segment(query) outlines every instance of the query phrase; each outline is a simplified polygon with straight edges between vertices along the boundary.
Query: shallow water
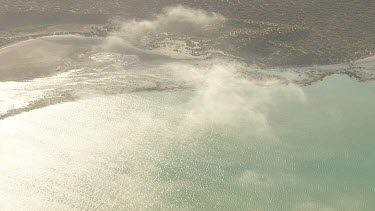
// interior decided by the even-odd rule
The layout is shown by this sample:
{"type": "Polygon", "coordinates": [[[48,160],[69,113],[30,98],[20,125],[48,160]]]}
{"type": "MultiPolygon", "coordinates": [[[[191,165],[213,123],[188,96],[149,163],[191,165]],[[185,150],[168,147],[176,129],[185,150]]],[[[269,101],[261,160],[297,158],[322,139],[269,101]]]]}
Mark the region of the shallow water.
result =
{"type": "Polygon", "coordinates": [[[1,79],[0,88],[0,210],[210,210],[375,210],[374,153],[375,94],[375,82],[360,83],[338,73],[350,75],[360,80],[368,80],[374,77],[374,67],[356,63],[352,67],[347,64],[301,68],[267,69],[246,63],[222,50],[206,46],[207,40],[198,38],[203,31],[209,37],[220,31],[225,18],[216,14],[176,6],[150,20],[134,20],[124,22],[118,31],[105,38],[86,38],[78,36],[50,36],[27,41],[0,49],[0,55],[4,61],[0,68],[1,79]],[[314,83],[328,75],[333,75],[320,82],[314,83]]]}
{"type": "Polygon", "coordinates": [[[334,76],[306,88],[290,85],[262,86],[250,84],[223,86],[215,82],[194,91],[148,91],[110,96],[101,96],[51,106],[21,114],[0,121],[0,210],[203,210],[373,210],[375,193],[375,169],[372,162],[375,158],[373,150],[375,137],[373,126],[375,122],[374,82],[360,83],[343,76],[334,76]]]}

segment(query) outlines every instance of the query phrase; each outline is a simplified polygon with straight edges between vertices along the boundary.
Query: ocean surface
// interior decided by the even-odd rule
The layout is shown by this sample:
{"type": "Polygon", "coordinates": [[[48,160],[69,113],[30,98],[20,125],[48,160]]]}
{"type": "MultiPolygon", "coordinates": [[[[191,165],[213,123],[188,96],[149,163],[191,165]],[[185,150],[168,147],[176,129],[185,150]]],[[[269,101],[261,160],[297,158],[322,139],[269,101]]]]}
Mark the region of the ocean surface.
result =
{"type": "Polygon", "coordinates": [[[197,90],[155,91],[144,91],[105,96],[99,96],[50,106],[0,120],[0,210],[371,210],[375,209],[375,169],[373,164],[375,141],[374,82],[361,83],[344,76],[336,75],[310,86],[302,87],[291,85],[263,86],[245,84],[225,86],[216,83],[197,90]]]}
{"type": "Polygon", "coordinates": [[[336,65],[299,68],[263,68],[220,50],[204,46],[210,41],[197,39],[202,34],[215,34],[226,19],[222,15],[179,7],[170,9],[150,20],[124,22],[122,28],[105,38],[90,38],[71,35],[44,37],[22,42],[0,49],[0,211],[99,210],[327,210],[375,210],[375,129],[375,82],[369,79],[374,78],[375,67],[372,62],[336,65]],[[181,24],[190,26],[184,29],[181,24]]]}

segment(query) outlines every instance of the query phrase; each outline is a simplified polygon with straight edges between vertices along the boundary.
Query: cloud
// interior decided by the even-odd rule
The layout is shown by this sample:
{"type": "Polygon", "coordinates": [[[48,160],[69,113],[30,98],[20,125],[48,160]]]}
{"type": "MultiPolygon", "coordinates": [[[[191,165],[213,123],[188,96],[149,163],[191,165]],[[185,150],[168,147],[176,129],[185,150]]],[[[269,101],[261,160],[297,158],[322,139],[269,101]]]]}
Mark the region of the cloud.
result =
{"type": "Polygon", "coordinates": [[[207,12],[203,10],[199,10],[186,7],[182,6],[178,6],[174,7],[169,7],[164,10],[163,13],[154,16],[154,18],[149,20],[134,20],[126,21],[122,23],[119,31],[113,33],[111,37],[119,37],[131,43],[136,44],[142,44],[142,42],[146,42],[145,40],[148,34],[156,31],[170,33],[182,33],[186,35],[190,35],[206,33],[211,29],[216,29],[219,25],[224,23],[225,17],[219,14],[207,12]]]}
{"type": "Polygon", "coordinates": [[[277,104],[279,99],[284,99],[296,101],[302,103],[306,101],[306,96],[301,88],[293,84],[288,85],[277,83],[274,78],[267,78],[256,80],[252,80],[242,77],[240,72],[251,67],[243,63],[237,61],[224,59],[214,59],[199,64],[199,65],[188,63],[170,63],[163,68],[168,69],[172,69],[174,72],[175,81],[182,81],[193,84],[196,90],[193,96],[187,104],[185,122],[182,127],[187,128],[201,127],[214,124],[223,126],[236,127],[242,123],[252,130],[256,134],[268,137],[274,140],[278,140],[277,135],[272,132],[272,129],[268,122],[266,107],[277,104]]]}

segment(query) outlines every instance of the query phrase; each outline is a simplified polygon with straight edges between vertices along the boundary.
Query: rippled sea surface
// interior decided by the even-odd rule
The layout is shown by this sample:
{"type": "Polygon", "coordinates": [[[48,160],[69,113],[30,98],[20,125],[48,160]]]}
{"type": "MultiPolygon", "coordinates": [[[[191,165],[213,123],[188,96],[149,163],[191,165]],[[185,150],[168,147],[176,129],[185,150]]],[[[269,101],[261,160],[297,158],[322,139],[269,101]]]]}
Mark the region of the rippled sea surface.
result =
{"type": "Polygon", "coordinates": [[[322,82],[303,88],[287,86],[260,87],[251,85],[220,88],[213,86],[191,91],[147,91],[107,96],[101,96],[55,105],[14,116],[0,121],[0,210],[198,210],[370,210],[374,209],[374,184],[375,169],[373,165],[375,138],[373,127],[375,119],[374,82],[360,83],[343,76],[333,76],[322,82]]]}
{"type": "Polygon", "coordinates": [[[181,29],[185,34],[193,30],[177,27],[186,22],[199,33],[224,21],[222,16],[177,7],[151,21],[134,21],[125,23],[121,31],[106,38],[88,38],[76,36],[57,36],[34,39],[0,49],[0,86],[0,211],[36,210],[280,210],[375,210],[375,130],[375,85],[373,81],[359,82],[341,73],[368,80],[374,77],[374,68],[371,58],[368,65],[349,68],[345,66],[269,69],[247,63],[225,53],[207,49],[197,41],[170,35],[181,29]],[[150,35],[160,28],[169,32],[160,37],[150,42],[150,35]]]}

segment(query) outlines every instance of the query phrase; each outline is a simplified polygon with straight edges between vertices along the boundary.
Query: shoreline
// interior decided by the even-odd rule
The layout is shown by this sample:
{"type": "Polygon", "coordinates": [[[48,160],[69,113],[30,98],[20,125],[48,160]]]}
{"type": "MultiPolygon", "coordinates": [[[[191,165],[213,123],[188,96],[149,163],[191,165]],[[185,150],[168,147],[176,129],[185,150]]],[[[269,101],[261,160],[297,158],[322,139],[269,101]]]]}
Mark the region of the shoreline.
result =
{"type": "Polygon", "coordinates": [[[91,26],[93,25],[88,25],[84,27],[80,30],[71,30],[63,31],[65,30],[60,30],[59,27],[64,27],[64,25],[58,25],[56,26],[52,26],[50,27],[55,29],[51,30],[48,28],[41,32],[37,33],[26,33],[23,35],[21,34],[16,36],[8,37],[0,37],[0,42],[1,40],[1,39],[6,40],[5,43],[0,43],[0,50],[12,45],[17,44],[22,42],[39,38],[54,36],[75,35],[80,35],[86,37],[106,37],[108,33],[108,31],[105,27],[108,25],[94,25],[96,26],[100,26],[97,28],[93,28],[93,30],[87,30],[87,26],[91,26]],[[103,28],[98,28],[101,27],[103,28]]]}
{"type": "MultiPolygon", "coordinates": [[[[254,63],[258,66],[265,69],[271,68],[270,69],[276,68],[283,69],[293,68],[291,69],[300,68],[325,67],[331,68],[336,67],[349,66],[364,65],[369,66],[367,65],[375,66],[375,55],[370,55],[370,56],[348,62],[334,63],[319,63],[311,65],[272,65],[259,61],[259,59],[254,58],[250,60],[245,58],[243,58],[233,55],[227,53],[219,52],[220,54],[228,56],[234,58],[236,58],[247,63],[254,63]]],[[[34,34],[30,34],[22,36],[7,37],[6,39],[15,39],[15,41],[11,41],[8,43],[3,45],[2,46],[0,42],[0,51],[10,46],[18,44],[23,42],[28,41],[39,38],[58,36],[75,35],[86,37],[98,37],[103,38],[108,35],[109,31],[95,30],[97,31],[69,31],[61,32],[63,31],[58,32],[38,34],[38,33],[34,34]]],[[[216,51],[209,53],[218,53],[217,49],[216,51]]],[[[3,38],[4,40],[4,37],[0,37],[0,39],[3,38]]]]}
{"type": "MultiPolygon", "coordinates": [[[[374,55],[348,63],[330,64],[326,64],[307,66],[270,66],[260,62],[255,59],[251,61],[245,58],[237,57],[221,52],[222,54],[246,63],[249,64],[253,64],[260,68],[264,70],[271,70],[278,72],[292,71],[296,73],[300,73],[305,75],[308,78],[304,80],[299,79],[297,80],[291,80],[290,82],[305,86],[307,86],[322,80],[326,77],[335,74],[343,74],[355,79],[358,81],[363,82],[371,80],[375,80],[375,57],[374,55]]],[[[43,34],[36,34],[21,36],[13,43],[0,47],[0,52],[8,48],[15,47],[20,44],[34,40],[45,38],[61,37],[68,36],[76,36],[84,38],[102,38],[107,36],[108,31],[101,33],[95,33],[95,31],[81,31],[79,32],[62,32],[43,34]]]]}

